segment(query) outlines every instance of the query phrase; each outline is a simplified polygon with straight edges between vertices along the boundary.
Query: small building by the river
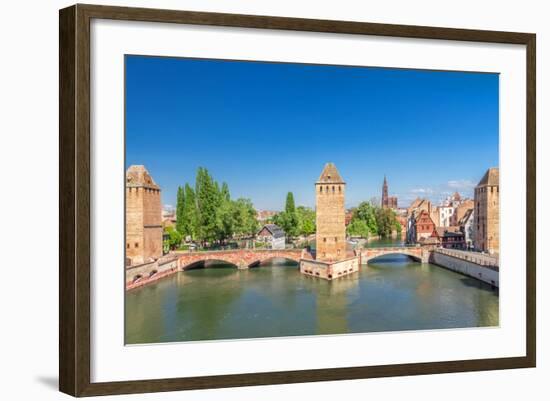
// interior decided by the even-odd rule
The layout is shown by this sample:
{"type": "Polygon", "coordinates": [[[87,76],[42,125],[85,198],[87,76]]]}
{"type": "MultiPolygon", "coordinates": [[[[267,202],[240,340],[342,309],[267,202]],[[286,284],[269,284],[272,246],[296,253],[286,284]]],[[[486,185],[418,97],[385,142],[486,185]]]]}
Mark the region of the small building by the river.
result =
{"type": "Polygon", "coordinates": [[[265,224],[262,228],[258,233],[256,237],[258,241],[267,242],[265,243],[269,244],[271,249],[285,249],[285,244],[286,234],[284,230],[280,227],[275,224],[265,224]]]}
{"type": "Polygon", "coordinates": [[[464,233],[460,231],[459,227],[438,227],[437,232],[439,239],[441,248],[456,249],[466,249],[465,237],[464,233]]]}

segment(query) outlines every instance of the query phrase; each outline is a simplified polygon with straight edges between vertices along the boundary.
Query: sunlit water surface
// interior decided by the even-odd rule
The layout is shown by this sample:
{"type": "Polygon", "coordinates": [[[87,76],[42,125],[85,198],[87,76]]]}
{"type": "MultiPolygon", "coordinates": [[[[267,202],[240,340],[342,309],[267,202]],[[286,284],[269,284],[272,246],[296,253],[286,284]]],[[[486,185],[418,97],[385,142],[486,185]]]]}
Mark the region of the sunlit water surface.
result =
{"type": "Polygon", "coordinates": [[[140,288],[126,291],[126,344],[203,340],[247,338],[389,331],[496,326],[499,321],[499,302],[498,291],[483,283],[434,265],[416,263],[405,256],[389,255],[362,266],[359,272],[330,282],[300,274],[297,264],[283,260],[275,260],[256,268],[237,270],[234,266],[218,264],[178,273],[140,288]]]}

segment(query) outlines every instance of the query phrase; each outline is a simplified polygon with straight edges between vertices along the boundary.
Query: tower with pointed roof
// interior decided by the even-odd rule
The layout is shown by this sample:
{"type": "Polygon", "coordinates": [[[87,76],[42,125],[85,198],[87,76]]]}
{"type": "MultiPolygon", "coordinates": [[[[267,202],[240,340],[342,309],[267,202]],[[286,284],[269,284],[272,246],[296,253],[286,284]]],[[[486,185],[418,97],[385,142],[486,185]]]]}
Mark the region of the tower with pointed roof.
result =
{"type": "Polygon", "coordinates": [[[476,187],[474,193],[474,225],[475,231],[474,242],[474,246],[477,250],[484,251],[491,253],[499,253],[499,168],[489,168],[476,187]]]}
{"type": "Polygon", "coordinates": [[[135,265],[148,262],[156,259],[162,256],[162,217],[160,188],[155,182],[145,167],[141,165],[133,165],[128,168],[126,175],[126,256],[127,264],[135,265]]]}
{"type": "Polygon", "coordinates": [[[386,175],[384,175],[384,180],[382,189],[381,206],[381,207],[386,208],[397,209],[397,197],[395,196],[389,196],[388,191],[388,185],[386,175]]]}
{"type": "Polygon", "coordinates": [[[386,207],[388,203],[388,186],[387,182],[386,175],[384,175],[384,180],[382,190],[382,194],[381,205],[382,207],[386,207]]]}
{"type": "Polygon", "coordinates": [[[345,217],[345,192],[346,184],[340,175],[336,167],[333,163],[327,163],[324,168],[318,180],[315,184],[316,194],[316,258],[320,260],[331,261],[343,260],[346,256],[345,217]]]}

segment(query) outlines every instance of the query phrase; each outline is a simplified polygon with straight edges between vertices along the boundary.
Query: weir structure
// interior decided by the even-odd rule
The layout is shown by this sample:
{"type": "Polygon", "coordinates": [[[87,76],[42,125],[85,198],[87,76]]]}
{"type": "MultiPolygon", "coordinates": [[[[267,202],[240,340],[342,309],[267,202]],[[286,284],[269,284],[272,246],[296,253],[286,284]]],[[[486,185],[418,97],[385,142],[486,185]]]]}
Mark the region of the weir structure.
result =
{"type": "Polygon", "coordinates": [[[346,184],[333,163],[327,163],[315,185],[316,199],[316,250],[314,259],[300,259],[300,272],[303,274],[331,280],[351,274],[358,271],[360,267],[360,257],[353,252],[347,252],[346,247],[345,214],[345,196],[346,184]]]}

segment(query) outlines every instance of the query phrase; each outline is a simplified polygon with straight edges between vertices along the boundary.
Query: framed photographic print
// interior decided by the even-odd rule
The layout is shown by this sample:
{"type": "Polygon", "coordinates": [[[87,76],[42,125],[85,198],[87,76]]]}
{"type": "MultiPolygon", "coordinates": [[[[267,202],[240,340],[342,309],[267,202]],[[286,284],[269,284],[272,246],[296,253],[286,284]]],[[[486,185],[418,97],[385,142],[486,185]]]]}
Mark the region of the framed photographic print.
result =
{"type": "Polygon", "coordinates": [[[76,5],[60,11],[60,391],[76,396],[85,396],[531,367],[536,362],[535,268],[535,34],[86,5],[76,5]]]}

